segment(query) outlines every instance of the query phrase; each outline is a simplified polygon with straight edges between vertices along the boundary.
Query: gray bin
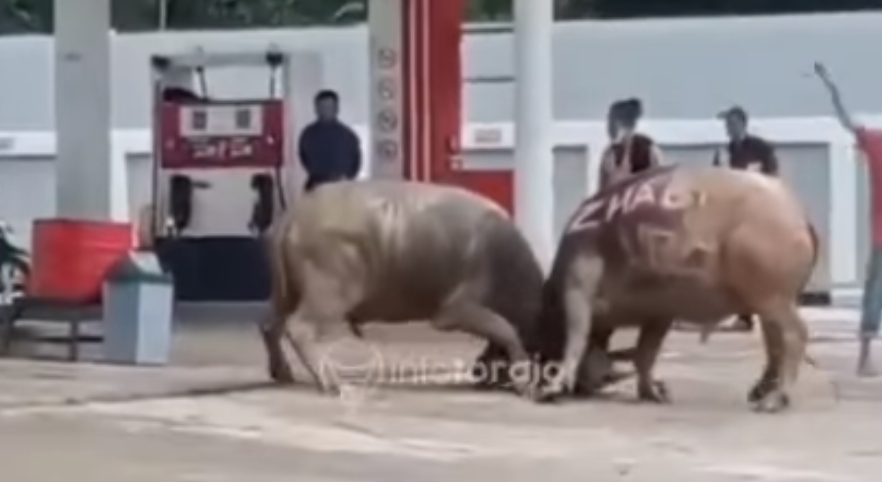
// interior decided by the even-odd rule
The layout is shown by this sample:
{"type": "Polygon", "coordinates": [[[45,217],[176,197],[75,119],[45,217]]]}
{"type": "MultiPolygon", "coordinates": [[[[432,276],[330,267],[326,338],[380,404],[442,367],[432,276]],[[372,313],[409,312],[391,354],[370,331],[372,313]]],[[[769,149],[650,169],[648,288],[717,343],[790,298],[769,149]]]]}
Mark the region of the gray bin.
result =
{"type": "Polygon", "coordinates": [[[168,363],[171,341],[174,292],[172,277],[163,271],[156,255],[152,252],[136,251],[130,253],[111,268],[104,284],[103,311],[104,333],[103,349],[105,361],[126,364],[162,365],[168,363]]]}

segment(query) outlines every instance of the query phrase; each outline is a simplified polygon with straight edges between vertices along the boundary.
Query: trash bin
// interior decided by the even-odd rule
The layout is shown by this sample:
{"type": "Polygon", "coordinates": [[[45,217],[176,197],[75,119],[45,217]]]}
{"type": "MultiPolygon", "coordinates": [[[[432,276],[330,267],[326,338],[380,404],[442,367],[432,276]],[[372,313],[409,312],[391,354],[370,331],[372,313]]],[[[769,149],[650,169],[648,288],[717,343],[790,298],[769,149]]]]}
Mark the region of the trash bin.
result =
{"type": "Polygon", "coordinates": [[[104,283],[103,312],[104,332],[103,349],[106,362],[142,365],[161,365],[168,362],[172,328],[174,291],[172,277],[163,271],[156,254],[148,251],[133,251],[126,255],[110,269],[104,283]]]}

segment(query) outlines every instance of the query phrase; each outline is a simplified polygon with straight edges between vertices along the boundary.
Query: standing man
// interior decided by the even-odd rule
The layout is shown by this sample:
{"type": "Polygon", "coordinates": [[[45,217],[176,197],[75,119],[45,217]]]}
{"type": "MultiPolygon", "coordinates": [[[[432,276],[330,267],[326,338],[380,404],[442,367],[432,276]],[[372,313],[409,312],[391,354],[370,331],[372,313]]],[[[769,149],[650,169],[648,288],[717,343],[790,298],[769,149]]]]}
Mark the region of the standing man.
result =
{"type": "MultiPolygon", "coordinates": [[[[729,158],[729,167],[733,169],[758,170],[768,175],[777,176],[779,171],[779,164],[772,145],[763,138],[748,133],[748,126],[749,120],[747,112],[741,106],[734,106],[719,114],[720,118],[724,120],[726,131],[730,140],[727,146],[727,150],[729,158]]],[[[754,324],[753,314],[740,314],[733,328],[743,331],[752,331],[754,324]]],[[[719,152],[717,153],[714,160],[714,165],[720,165],[719,152]]]]}
{"type": "Polygon", "coordinates": [[[825,67],[817,62],[813,68],[829,93],[838,119],[842,126],[854,135],[858,146],[865,156],[870,179],[871,199],[872,246],[870,259],[867,268],[863,292],[862,313],[859,335],[860,339],[860,350],[857,371],[859,376],[867,377],[878,376],[871,358],[871,343],[879,331],[882,312],[882,131],[865,127],[856,122],[845,108],[838,89],[831,79],[825,67]]]}
{"type": "Polygon", "coordinates": [[[305,190],[310,191],[321,184],[343,180],[353,180],[361,170],[361,151],[358,137],[353,130],[339,120],[339,95],[333,90],[322,90],[314,98],[316,120],[305,128],[299,139],[299,157],[307,175],[305,190]]]}
{"type": "MultiPolygon", "coordinates": [[[[729,157],[729,167],[735,169],[741,169],[758,170],[768,175],[778,176],[779,165],[772,145],[761,137],[753,135],[748,132],[749,117],[746,111],[738,106],[734,106],[718,115],[724,120],[726,131],[730,140],[727,146],[727,150],[729,157]]],[[[719,165],[718,157],[714,163],[719,165]]]]}

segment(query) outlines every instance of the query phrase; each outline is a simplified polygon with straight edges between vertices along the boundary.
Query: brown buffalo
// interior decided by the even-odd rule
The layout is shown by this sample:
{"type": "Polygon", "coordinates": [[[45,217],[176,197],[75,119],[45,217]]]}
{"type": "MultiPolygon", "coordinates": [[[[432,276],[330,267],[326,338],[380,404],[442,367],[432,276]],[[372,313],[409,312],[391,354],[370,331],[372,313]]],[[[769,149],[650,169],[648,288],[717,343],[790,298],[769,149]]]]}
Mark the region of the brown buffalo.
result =
{"type": "Polygon", "coordinates": [[[643,173],[605,188],[582,203],[567,225],[545,286],[543,315],[536,336],[545,358],[562,360],[565,367],[576,367],[581,360],[580,370],[567,370],[545,389],[550,397],[574,390],[580,384],[590,391],[603,381],[608,367],[591,368],[591,359],[607,360],[609,338],[619,327],[640,327],[637,347],[612,357],[631,356],[637,374],[639,399],[659,402],[667,400],[665,385],[653,379],[652,371],[661,346],[675,319],[711,326],[736,313],[757,313],[761,319],[767,358],[765,370],[749,394],[749,401],[760,411],[777,411],[789,405],[789,395],[805,353],[807,329],[797,310],[797,298],[807,282],[817,260],[818,241],[800,203],[783,182],[762,174],[713,168],[695,169],[664,167],[643,173]],[[586,351],[602,353],[582,358],[586,351]]]}
{"type": "MultiPolygon", "coordinates": [[[[486,199],[461,188],[408,182],[364,181],[326,184],[302,197],[272,228],[268,237],[272,278],[274,315],[262,327],[272,379],[291,382],[292,374],[280,344],[287,330],[292,346],[321,389],[335,390],[335,381],[323,376],[316,342],[321,333],[331,331],[332,326],[349,322],[354,327],[369,321],[400,322],[429,319],[436,329],[464,331],[489,340],[493,346],[502,347],[510,360],[530,362],[516,327],[523,329],[536,321],[541,308],[543,274],[530,246],[501,207],[486,199]]],[[[517,388],[528,393],[532,384],[526,382],[517,388]]]]}

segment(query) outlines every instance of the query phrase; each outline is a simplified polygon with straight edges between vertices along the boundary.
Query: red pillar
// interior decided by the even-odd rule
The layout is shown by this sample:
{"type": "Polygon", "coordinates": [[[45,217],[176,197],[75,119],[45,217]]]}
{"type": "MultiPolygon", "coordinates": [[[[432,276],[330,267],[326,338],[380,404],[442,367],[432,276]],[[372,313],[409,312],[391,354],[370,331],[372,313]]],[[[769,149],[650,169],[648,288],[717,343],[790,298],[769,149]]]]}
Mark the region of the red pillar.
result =
{"type": "Polygon", "coordinates": [[[454,167],[452,164],[459,152],[462,117],[462,85],[461,64],[462,18],[466,0],[403,0],[402,8],[403,32],[402,66],[404,70],[403,109],[403,152],[407,153],[403,168],[405,177],[409,179],[436,182],[449,177],[454,167]]]}

